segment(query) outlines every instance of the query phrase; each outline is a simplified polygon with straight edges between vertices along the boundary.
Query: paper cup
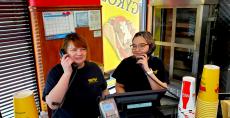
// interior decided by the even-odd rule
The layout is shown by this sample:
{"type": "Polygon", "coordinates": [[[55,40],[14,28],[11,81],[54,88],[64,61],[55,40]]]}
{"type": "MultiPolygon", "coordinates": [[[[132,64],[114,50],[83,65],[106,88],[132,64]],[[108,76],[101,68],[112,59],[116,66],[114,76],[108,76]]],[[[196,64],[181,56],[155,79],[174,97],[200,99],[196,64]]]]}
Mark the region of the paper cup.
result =
{"type": "Polygon", "coordinates": [[[178,107],[178,118],[195,118],[195,96],[196,98],[195,90],[196,86],[195,88],[195,79],[194,77],[186,76],[184,77],[183,78],[181,92],[180,99],[178,107]]]}
{"type": "Polygon", "coordinates": [[[218,100],[214,102],[210,102],[204,101],[198,97],[197,96],[196,111],[196,118],[216,118],[217,116],[218,105],[219,101],[218,100]]]}
{"type": "Polygon", "coordinates": [[[218,66],[214,65],[204,65],[202,76],[199,89],[198,97],[202,100],[209,102],[214,102],[218,100],[219,86],[219,78],[220,68],[218,66]]]}
{"type": "Polygon", "coordinates": [[[33,92],[29,90],[24,90],[22,91],[16,92],[13,97],[14,112],[15,118],[38,118],[38,113],[35,102],[33,92]]]}

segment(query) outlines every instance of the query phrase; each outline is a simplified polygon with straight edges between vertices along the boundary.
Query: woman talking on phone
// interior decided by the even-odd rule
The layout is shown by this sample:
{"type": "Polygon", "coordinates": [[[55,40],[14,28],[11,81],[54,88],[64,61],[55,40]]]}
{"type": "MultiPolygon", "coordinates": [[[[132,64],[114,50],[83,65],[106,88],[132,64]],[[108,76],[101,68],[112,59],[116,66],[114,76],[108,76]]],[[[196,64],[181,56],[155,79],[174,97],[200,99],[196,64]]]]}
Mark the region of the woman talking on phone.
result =
{"type": "Polygon", "coordinates": [[[101,96],[108,94],[107,85],[102,72],[100,68],[94,63],[86,60],[87,52],[88,47],[84,39],[75,33],[72,33],[67,35],[65,39],[61,51],[60,49],[61,57],[61,63],[55,66],[49,71],[43,93],[43,99],[48,105],[52,110],[52,117],[55,118],[98,118],[99,114],[98,103],[101,96]]]}
{"type": "Polygon", "coordinates": [[[152,36],[150,32],[144,31],[142,31],[135,34],[132,40],[132,44],[131,47],[133,55],[129,57],[124,59],[117,67],[112,75],[116,80],[116,84],[115,89],[116,89],[116,93],[120,93],[136,91],[151,90],[157,90],[167,88],[167,85],[169,81],[167,75],[166,77],[164,66],[161,60],[156,57],[152,56],[151,55],[156,47],[152,36]]]}

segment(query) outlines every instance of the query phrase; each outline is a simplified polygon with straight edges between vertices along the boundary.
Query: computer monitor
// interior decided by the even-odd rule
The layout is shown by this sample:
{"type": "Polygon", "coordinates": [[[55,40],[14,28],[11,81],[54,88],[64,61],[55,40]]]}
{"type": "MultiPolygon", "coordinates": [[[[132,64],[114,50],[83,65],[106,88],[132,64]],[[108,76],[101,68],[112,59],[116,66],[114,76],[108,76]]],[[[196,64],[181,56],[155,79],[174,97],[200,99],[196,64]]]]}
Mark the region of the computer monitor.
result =
{"type": "Polygon", "coordinates": [[[131,116],[135,116],[139,114],[141,114],[143,115],[147,113],[150,114],[152,114],[152,110],[156,107],[158,107],[160,102],[160,98],[165,94],[166,90],[167,89],[164,89],[160,90],[148,90],[142,91],[128,92],[117,94],[111,94],[105,97],[106,99],[113,98],[114,98],[115,102],[116,102],[117,108],[120,114],[123,114],[123,116],[127,117],[127,115],[131,116]]]}
{"type": "Polygon", "coordinates": [[[136,103],[143,102],[152,101],[159,100],[166,91],[166,89],[163,89],[159,90],[148,90],[142,91],[128,92],[116,94],[112,94],[105,96],[106,100],[108,98],[114,98],[117,104],[125,104],[136,103]]]}

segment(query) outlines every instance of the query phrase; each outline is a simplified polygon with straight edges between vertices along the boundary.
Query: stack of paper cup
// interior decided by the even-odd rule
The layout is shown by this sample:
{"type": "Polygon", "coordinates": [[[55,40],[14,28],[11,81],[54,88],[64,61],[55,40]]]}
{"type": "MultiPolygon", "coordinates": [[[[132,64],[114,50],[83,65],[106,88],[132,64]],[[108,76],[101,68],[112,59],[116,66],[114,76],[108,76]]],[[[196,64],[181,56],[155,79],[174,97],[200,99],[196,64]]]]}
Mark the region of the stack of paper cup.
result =
{"type": "Polygon", "coordinates": [[[34,98],[33,91],[28,90],[24,90],[22,91],[16,92],[13,97],[13,101],[14,109],[15,118],[38,118],[38,113],[34,98]]]}
{"type": "Polygon", "coordinates": [[[178,118],[195,118],[195,100],[196,96],[195,91],[195,79],[194,77],[186,76],[184,78],[183,76],[183,81],[181,91],[180,99],[178,107],[178,118]]]}
{"type": "Polygon", "coordinates": [[[198,94],[197,98],[196,111],[196,118],[216,118],[217,114],[218,105],[218,101],[219,83],[219,76],[220,70],[218,66],[214,65],[204,65],[202,76],[201,80],[198,94]]]}

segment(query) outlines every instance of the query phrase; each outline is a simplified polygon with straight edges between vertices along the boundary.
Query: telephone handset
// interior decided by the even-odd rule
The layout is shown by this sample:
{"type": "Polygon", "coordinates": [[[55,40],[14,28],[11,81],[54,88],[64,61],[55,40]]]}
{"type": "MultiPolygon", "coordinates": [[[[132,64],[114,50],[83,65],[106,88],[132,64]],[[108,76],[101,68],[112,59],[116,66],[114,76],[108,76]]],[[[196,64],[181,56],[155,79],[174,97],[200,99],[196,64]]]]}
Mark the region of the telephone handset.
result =
{"type": "Polygon", "coordinates": [[[66,53],[64,49],[60,49],[60,57],[63,57],[64,53],[65,55],[66,53]]]}
{"type": "Polygon", "coordinates": [[[149,48],[148,52],[146,53],[148,57],[151,56],[152,52],[153,54],[154,49],[153,48],[149,48]]]}
{"type": "MultiPolygon", "coordinates": [[[[65,55],[66,53],[64,49],[60,49],[60,53],[59,51],[60,57],[63,57],[64,53],[65,55]]],[[[78,67],[77,66],[76,64],[75,64],[73,64],[71,65],[73,69],[78,67]]]]}
{"type": "MultiPolygon", "coordinates": [[[[153,48],[150,48],[146,54],[149,58],[150,57],[154,50],[153,48]]],[[[143,58],[137,57],[136,57],[136,61],[138,61],[138,60],[143,58]]]]}
{"type": "Polygon", "coordinates": [[[102,118],[120,118],[116,104],[114,98],[108,98],[110,99],[106,99],[102,101],[100,101],[99,106],[99,107],[101,114],[102,118]]]}

